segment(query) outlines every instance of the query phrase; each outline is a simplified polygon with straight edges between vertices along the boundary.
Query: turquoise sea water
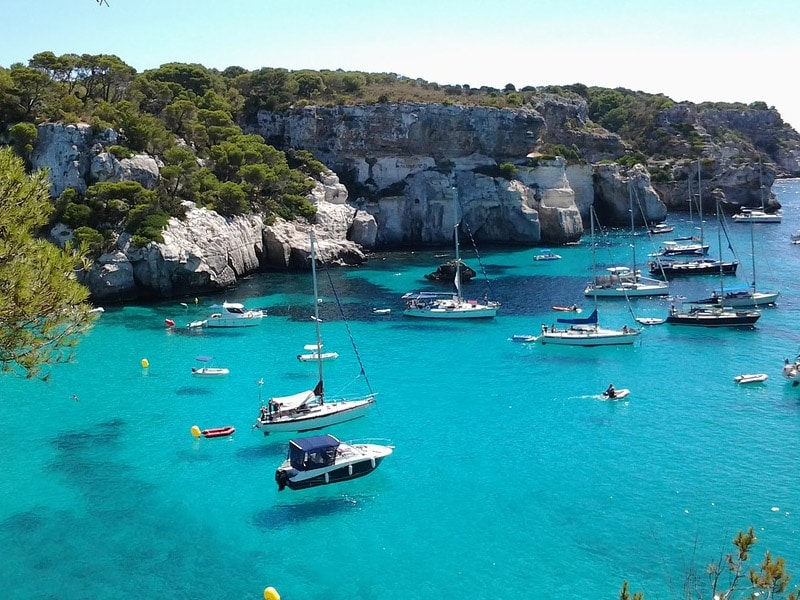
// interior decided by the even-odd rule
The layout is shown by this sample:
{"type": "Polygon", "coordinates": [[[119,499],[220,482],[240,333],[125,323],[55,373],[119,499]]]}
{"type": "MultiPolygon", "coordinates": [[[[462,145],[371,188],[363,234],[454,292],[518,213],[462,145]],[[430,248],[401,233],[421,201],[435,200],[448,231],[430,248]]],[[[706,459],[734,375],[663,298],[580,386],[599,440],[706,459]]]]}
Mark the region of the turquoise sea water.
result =
{"type": "MultiPolygon", "coordinates": [[[[786,558],[789,572],[800,573],[798,466],[800,462],[800,391],[781,379],[782,361],[800,350],[800,249],[788,240],[800,224],[800,180],[777,182],[774,189],[784,206],[782,225],[755,225],[758,285],[783,292],[778,307],[766,309],[755,330],[716,331],[663,325],[647,328],[634,347],[564,348],[512,343],[513,334],[534,333],[560,316],[550,306],[576,303],[591,309],[581,290],[592,273],[589,243],[559,248],[563,260],[534,263],[532,249],[482,249],[481,258],[503,307],[495,321],[430,323],[402,317],[401,293],[429,285],[421,277],[445,260],[432,251],[378,255],[363,268],[330,271],[378,403],[367,417],[329,430],[343,440],[382,439],[396,451],[369,477],[311,490],[278,492],[272,476],[285,455],[288,436],[265,437],[251,428],[259,409],[259,378],[265,398],[314,387],[317,368],[294,358],[314,337],[310,275],[257,275],[223,297],[184,298],[151,306],[108,307],[91,334],[79,345],[75,363],[54,368],[49,383],[0,378],[0,449],[5,473],[0,482],[0,582],[6,598],[261,598],[265,587],[274,586],[284,599],[429,599],[616,598],[624,578],[649,598],[682,598],[683,578],[691,564],[701,568],[729,550],[735,532],[753,525],[759,538],[753,562],[759,563],[765,550],[786,558]],[[192,332],[164,328],[165,317],[182,324],[204,316],[223,298],[270,310],[259,328],[192,332]],[[200,380],[190,375],[200,353],[232,371],[226,379],[200,380]],[[194,439],[189,428],[231,425],[238,429],[231,438],[194,439]],[[633,390],[626,401],[604,402],[597,396],[610,383],[633,390]],[[737,387],[732,377],[749,371],[769,374],[766,383],[737,387]],[[391,315],[372,315],[372,307],[392,307],[391,315]]],[[[325,366],[327,393],[353,395],[364,391],[344,320],[340,318],[325,275],[319,277],[325,347],[342,355],[325,366]]],[[[599,301],[601,324],[618,327],[638,316],[666,316],[669,299],[640,299],[599,301]]],[[[600,267],[630,263],[630,235],[619,230],[596,250],[600,267]]],[[[728,223],[741,264],[738,285],[751,278],[749,225],[728,223]]],[[[703,277],[672,282],[673,293],[689,297],[707,294],[719,281],[703,277]]],[[[640,265],[661,240],[636,237],[636,254],[640,265]]],[[[695,231],[687,215],[670,215],[678,233],[695,231]]],[[[715,247],[718,226],[707,216],[704,234],[715,247]]],[[[483,283],[475,280],[466,289],[481,296],[483,283]]],[[[466,262],[478,270],[478,262],[465,251],[466,262]]]]}

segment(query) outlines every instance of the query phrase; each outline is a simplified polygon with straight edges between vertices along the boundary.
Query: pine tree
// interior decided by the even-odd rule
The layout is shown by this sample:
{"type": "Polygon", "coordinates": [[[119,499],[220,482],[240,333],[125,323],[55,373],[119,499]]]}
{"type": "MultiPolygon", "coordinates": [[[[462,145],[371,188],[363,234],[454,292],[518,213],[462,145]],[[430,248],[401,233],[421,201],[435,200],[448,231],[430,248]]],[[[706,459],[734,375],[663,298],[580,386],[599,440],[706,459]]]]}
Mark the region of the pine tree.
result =
{"type": "Polygon", "coordinates": [[[27,175],[22,161],[10,148],[0,148],[0,371],[30,378],[37,377],[48,379],[50,365],[70,360],[75,346],[94,321],[95,315],[87,301],[89,292],[76,278],[76,269],[86,268],[84,253],[69,246],[62,249],[37,236],[54,209],[50,201],[48,177],[46,171],[27,175]]]}

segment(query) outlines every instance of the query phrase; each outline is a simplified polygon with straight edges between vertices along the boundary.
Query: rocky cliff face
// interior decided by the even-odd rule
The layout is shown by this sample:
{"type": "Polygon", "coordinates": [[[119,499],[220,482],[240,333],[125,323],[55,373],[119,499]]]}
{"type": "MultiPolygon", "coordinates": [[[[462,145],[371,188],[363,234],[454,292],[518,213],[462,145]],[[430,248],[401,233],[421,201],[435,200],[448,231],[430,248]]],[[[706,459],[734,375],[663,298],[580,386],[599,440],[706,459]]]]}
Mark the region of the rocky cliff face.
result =
{"type": "Polygon", "coordinates": [[[611,159],[624,153],[624,146],[617,136],[603,132],[592,134],[582,127],[588,119],[584,103],[554,97],[535,107],[508,109],[448,105],[382,104],[364,106],[308,107],[282,112],[261,111],[249,129],[277,147],[307,149],[338,173],[347,187],[357,195],[358,206],[373,217],[377,225],[375,247],[449,243],[452,233],[454,204],[458,204],[464,227],[469,229],[476,240],[490,243],[553,244],[577,240],[583,233],[581,213],[587,214],[594,195],[587,169],[575,171],[579,182],[577,198],[566,173],[564,160],[532,160],[532,153],[547,140],[579,144],[593,160],[611,159]],[[516,165],[513,180],[502,177],[501,168],[504,163],[516,165]]]}

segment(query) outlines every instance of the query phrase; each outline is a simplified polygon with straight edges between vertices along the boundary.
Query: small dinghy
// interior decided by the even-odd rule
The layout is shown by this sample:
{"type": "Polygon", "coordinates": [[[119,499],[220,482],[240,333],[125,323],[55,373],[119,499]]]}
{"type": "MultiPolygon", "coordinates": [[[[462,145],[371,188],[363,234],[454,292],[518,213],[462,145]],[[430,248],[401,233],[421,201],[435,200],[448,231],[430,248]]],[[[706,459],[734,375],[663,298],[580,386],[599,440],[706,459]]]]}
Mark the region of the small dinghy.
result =
{"type": "Polygon", "coordinates": [[[391,308],[373,308],[372,311],[373,314],[381,315],[390,314],[391,312],[391,308]]]}
{"type": "Polygon", "coordinates": [[[511,340],[515,342],[523,343],[534,342],[536,341],[536,336],[528,334],[518,334],[512,336],[511,340]]]}
{"type": "Polygon", "coordinates": [[[213,367],[207,366],[213,359],[213,357],[207,356],[197,356],[196,360],[205,365],[201,367],[192,367],[192,375],[199,377],[221,377],[229,374],[229,369],[227,368],[213,367]]]}
{"type": "Polygon", "coordinates": [[[649,326],[653,325],[657,325],[665,323],[666,319],[662,318],[650,317],[636,317],[635,320],[640,324],[649,326]]]}
{"type": "Polygon", "coordinates": [[[235,427],[231,425],[222,427],[212,428],[202,430],[196,425],[192,426],[190,431],[195,438],[199,438],[201,436],[208,438],[224,437],[232,435],[235,431],[235,427]]]}
{"type": "Polygon", "coordinates": [[[618,400],[626,398],[630,394],[630,390],[625,388],[616,389],[613,396],[610,396],[608,392],[602,392],[601,397],[605,400],[618,400]]]}
{"type": "Polygon", "coordinates": [[[737,375],[734,379],[735,382],[740,384],[757,383],[762,382],[768,379],[768,375],[763,373],[757,374],[745,374],[737,375]]]}
{"type": "Polygon", "coordinates": [[[574,304],[571,306],[551,306],[552,310],[556,311],[565,312],[572,312],[581,313],[583,310],[574,304]]]}

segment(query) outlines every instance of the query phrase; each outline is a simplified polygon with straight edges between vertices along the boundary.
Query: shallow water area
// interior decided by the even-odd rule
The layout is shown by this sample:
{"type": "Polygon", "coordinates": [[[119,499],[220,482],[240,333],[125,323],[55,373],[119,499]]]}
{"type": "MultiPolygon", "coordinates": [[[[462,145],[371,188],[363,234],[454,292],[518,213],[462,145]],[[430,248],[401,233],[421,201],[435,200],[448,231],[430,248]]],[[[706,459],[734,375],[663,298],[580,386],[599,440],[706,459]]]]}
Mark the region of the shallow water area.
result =
{"type": "MultiPolygon", "coordinates": [[[[758,288],[781,290],[778,306],[765,308],[754,330],[719,330],[663,325],[648,326],[634,346],[595,348],[555,347],[511,341],[512,335],[535,334],[565,314],[550,310],[553,305],[594,307],[582,292],[593,271],[591,242],[555,248],[562,260],[533,261],[537,249],[481,248],[480,264],[462,239],[462,258],[480,274],[464,287],[467,297],[483,296],[482,265],[502,306],[496,319],[473,322],[430,322],[403,317],[402,293],[418,289],[450,289],[423,279],[447,258],[439,251],[380,254],[360,268],[327,270],[318,278],[323,346],[341,356],[324,364],[327,393],[349,396],[362,392],[358,356],[378,401],[367,417],[327,430],[343,440],[376,439],[395,446],[394,453],[366,478],[302,491],[277,491],[273,473],[286,455],[287,434],[265,437],[253,427],[262,399],[314,388],[318,366],[295,358],[314,337],[311,279],[307,274],[254,275],[223,296],[175,300],[147,306],[106,307],[94,330],[78,346],[75,363],[54,367],[49,383],[0,378],[0,419],[7,427],[0,446],[7,472],[0,484],[0,577],[8,598],[116,598],[134,591],[139,598],[260,598],[266,586],[274,586],[284,598],[419,599],[567,597],[616,598],[624,579],[651,598],[679,596],[688,563],[701,568],[729,550],[736,532],[753,525],[759,538],[752,561],[758,566],[766,550],[786,558],[788,571],[800,572],[796,467],[800,460],[800,390],[781,378],[783,360],[800,352],[799,248],[788,240],[800,224],[800,180],[787,180],[773,186],[783,206],[783,223],[753,225],[758,288]],[[204,317],[224,299],[269,311],[260,326],[233,330],[188,330],[184,324],[204,317]],[[197,355],[214,356],[214,365],[231,369],[225,378],[192,378],[197,355]],[[192,437],[193,424],[202,429],[233,425],[237,433],[216,440],[192,437]],[[609,401],[599,397],[611,382],[632,392],[625,400],[609,401]],[[737,385],[736,374],[768,373],[764,383],[737,385]],[[346,322],[330,289],[333,281],[346,322]],[[375,307],[393,309],[389,314],[373,314],[375,307]]],[[[602,326],[635,326],[635,316],[664,317],[673,298],[597,301],[602,326]]],[[[598,269],[631,262],[630,233],[614,230],[595,249],[598,269]]],[[[727,224],[740,264],[738,276],[724,279],[742,286],[752,278],[749,224],[727,224]]],[[[670,281],[673,296],[690,298],[706,294],[720,283],[714,276],[670,281]]],[[[644,261],[665,236],[635,236],[637,260],[644,261]]],[[[684,213],[668,217],[677,234],[697,228],[684,213]]],[[[717,223],[706,215],[705,236],[716,243],[717,223]]]]}

